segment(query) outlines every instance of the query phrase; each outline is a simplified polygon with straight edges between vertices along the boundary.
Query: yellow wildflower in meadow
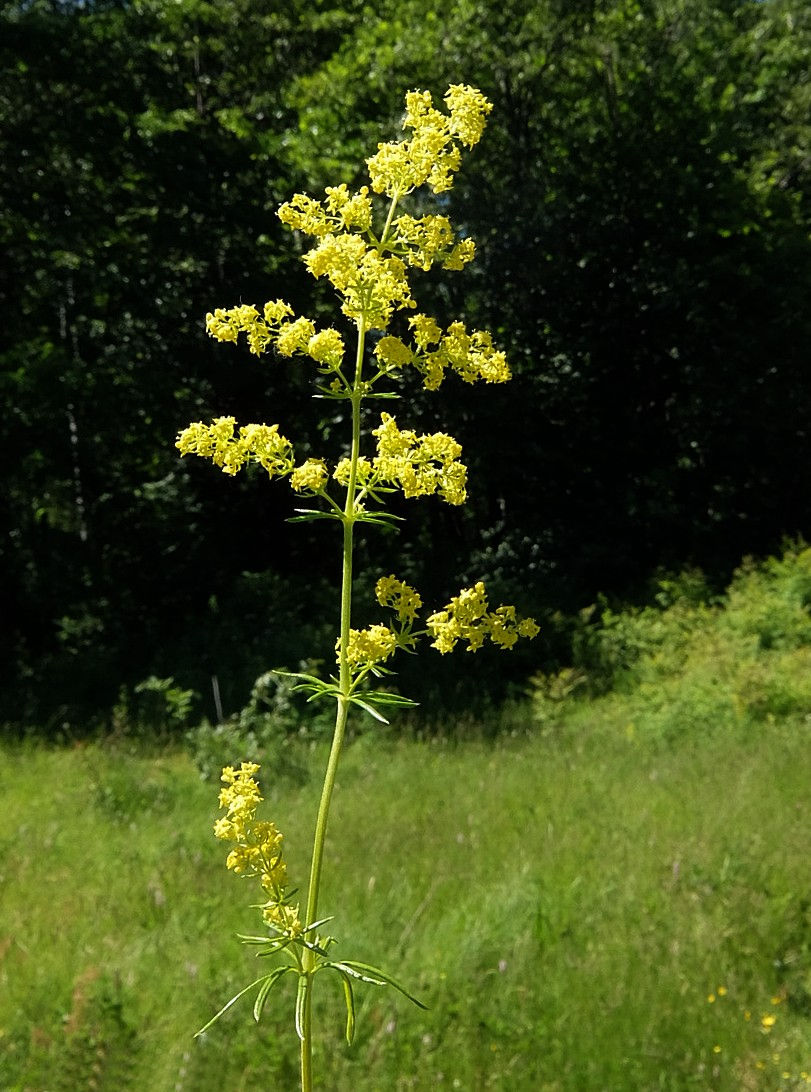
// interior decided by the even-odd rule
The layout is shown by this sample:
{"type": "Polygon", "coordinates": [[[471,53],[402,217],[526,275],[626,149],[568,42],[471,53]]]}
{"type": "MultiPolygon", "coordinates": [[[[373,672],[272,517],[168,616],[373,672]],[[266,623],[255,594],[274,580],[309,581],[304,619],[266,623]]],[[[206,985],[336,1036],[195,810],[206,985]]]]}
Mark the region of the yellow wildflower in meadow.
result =
{"type": "Polygon", "coordinates": [[[506,357],[485,330],[470,330],[458,320],[445,328],[418,308],[411,276],[438,266],[449,272],[462,270],[476,257],[475,241],[455,230],[446,211],[415,215],[398,207],[420,186],[440,195],[451,189],[463,152],[480,141],[491,105],[478,89],[456,84],[445,93],[443,112],[425,90],[406,94],[403,139],[382,143],[366,161],[370,182],[353,191],[343,182],[326,188],[321,199],[297,193],[277,213],[288,228],[310,238],[302,260],[313,277],[328,282],[336,294],[342,329],[321,328],[282,299],[215,309],[206,316],[206,331],[219,342],[244,343],[253,356],[303,357],[314,365],[316,394],[347,403],[344,449],[296,462],[293,447],[275,424],[238,424],[232,416],[191,424],[178,435],[179,453],[207,458],[230,476],[255,463],[274,479],[288,477],[294,493],[311,499],[315,507],[297,510],[297,520],[326,519],[341,524],[342,571],[336,648],[337,674],[326,679],[298,672],[295,688],[336,704],[335,729],[316,821],[305,912],[291,903],[281,834],[274,824],[255,817],[261,801],[254,762],[224,769],[216,837],[234,843],[225,864],[238,876],[258,879],[266,901],[259,907],[269,936],[242,938],[260,947],[259,955],[277,955],[286,960],[235,996],[257,988],[254,1015],[258,1020],[270,990],[289,974],[298,982],[294,1025],[300,1040],[301,1090],[312,1090],[312,988],[316,974],[328,970],[338,977],[347,1009],[346,1036],[351,1041],[354,1029],[354,982],[391,985],[418,1003],[391,975],[365,963],[332,957],[333,938],[323,934],[318,905],[328,815],[349,711],[354,706],[383,722],[386,707],[413,704],[389,688],[374,689],[370,680],[391,674],[388,664],[399,650],[411,651],[422,637],[444,655],[461,641],[474,653],[487,641],[505,650],[538,634],[537,624],[506,604],[491,609],[483,582],[462,590],[443,608],[419,622],[423,602],[418,590],[393,575],[379,577],[375,590],[377,602],[392,618],[358,629],[351,626],[355,528],[360,524],[393,528],[400,519],[384,508],[385,495],[397,490],[407,499],[432,496],[457,507],[467,499],[467,470],[458,441],[444,432],[418,434],[387,411],[367,423],[363,404],[370,396],[399,397],[398,388],[411,373],[433,392],[451,375],[466,383],[503,383],[511,379],[506,357]],[[348,363],[346,345],[354,341],[348,363]]]}

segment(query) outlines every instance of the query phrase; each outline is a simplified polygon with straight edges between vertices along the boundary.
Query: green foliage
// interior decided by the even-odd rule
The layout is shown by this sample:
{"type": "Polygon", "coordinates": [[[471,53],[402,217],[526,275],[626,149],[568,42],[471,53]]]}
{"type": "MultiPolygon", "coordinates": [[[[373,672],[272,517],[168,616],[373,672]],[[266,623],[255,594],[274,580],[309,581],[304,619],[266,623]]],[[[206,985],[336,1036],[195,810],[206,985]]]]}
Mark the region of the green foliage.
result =
{"type": "Polygon", "coordinates": [[[119,693],[119,699],[112,712],[113,730],[115,734],[158,736],[182,730],[188,725],[191,712],[199,697],[194,691],[177,686],[173,678],[160,679],[155,676],[150,676],[135,686],[130,693],[124,686],[119,693]]]}
{"type": "MultiPolygon", "coordinates": [[[[254,683],[249,701],[239,713],[214,726],[206,721],[187,733],[186,738],[191,756],[202,777],[217,781],[224,766],[245,760],[256,762],[274,769],[276,776],[300,782],[307,779],[307,759],[313,742],[330,738],[335,713],[331,705],[315,707],[308,706],[295,694],[296,676],[271,671],[263,674],[254,683]]],[[[313,667],[309,660],[301,664],[302,670],[313,667]]]]}
{"type": "Polygon", "coordinates": [[[575,665],[554,675],[538,674],[531,682],[536,717],[547,726],[564,723],[586,696],[607,694],[606,704],[625,720],[624,730],[630,735],[642,730],[661,740],[723,729],[749,731],[775,717],[799,720],[811,716],[811,550],[799,546],[760,564],[748,561],[739,569],[724,597],[711,598],[696,573],[661,582],[657,598],[662,606],[616,612],[605,605],[595,620],[585,619],[574,640],[575,665]]]}
{"type": "Polygon", "coordinates": [[[336,150],[323,133],[344,131],[351,150],[379,111],[395,116],[400,83],[433,87],[448,75],[477,83],[494,102],[493,126],[453,204],[480,245],[479,278],[465,297],[466,308],[509,333],[512,358],[522,372],[522,411],[496,397],[483,412],[462,400],[471,438],[513,428],[527,440],[519,473],[505,444],[484,451],[477,472],[499,489],[482,491],[478,523],[543,582],[619,590],[660,566],[677,567],[690,557],[725,577],[743,552],[775,549],[782,533],[803,532],[808,519],[805,426],[809,411],[803,347],[809,337],[803,292],[809,273],[807,184],[809,129],[805,69],[811,23],[803,0],[742,4],[679,0],[522,3],[456,0],[439,12],[425,0],[383,1],[317,72],[300,76],[296,91],[305,122],[295,139],[320,182],[336,150]]]}
{"type": "MultiPolygon", "coordinates": [[[[598,594],[633,595],[657,568],[679,569],[689,560],[724,582],[742,554],[766,555],[788,534],[811,534],[811,468],[807,456],[809,307],[809,7],[804,1],[548,0],[453,0],[440,10],[427,0],[290,3],[266,11],[249,0],[68,4],[17,1],[0,10],[0,242],[7,260],[0,274],[0,392],[8,409],[0,427],[5,452],[0,508],[2,718],[56,732],[113,707],[119,689],[154,674],[203,693],[216,672],[232,710],[263,666],[307,654],[301,620],[319,600],[324,561],[314,536],[276,534],[273,510],[256,526],[257,480],[228,484],[177,463],[171,444],[177,422],[217,411],[245,415],[265,393],[269,377],[258,368],[222,375],[198,320],[233,285],[233,302],[261,300],[270,277],[289,285],[292,304],[305,304],[302,267],[281,245],[275,206],[294,189],[316,189],[360,162],[388,122],[395,136],[403,90],[419,84],[440,92],[447,78],[479,84],[496,105],[489,133],[454,194],[450,212],[479,241],[479,272],[447,295],[447,309],[493,331],[521,372],[519,398],[493,396],[483,408],[458,395],[452,430],[469,451],[477,488],[469,518],[447,513],[417,515],[415,553],[453,537],[462,560],[434,551],[436,595],[471,572],[490,577],[506,600],[517,595],[509,571],[524,572],[538,604],[568,610],[598,594]],[[263,617],[276,609],[268,575],[298,592],[299,603],[281,612],[294,648],[275,656],[263,617]],[[251,593],[257,598],[248,650],[235,640],[251,593]],[[525,438],[520,467],[499,439],[506,429],[525,438]]],[[[482,664],[456,694],[503,690],[508,673],[482,664]]],[[[303,389],[278,392],[279,417],[298,426],[305,416],[303,389]]],[[[307,312],[321,319],[329,299],[306,291],[307,312]]],[[[392,542],[391,550],[407,580],[411,548],[392,542]]],[[[322,409],[321,432],[335,436],[334,410],[322,409]]],[[[435,678],[416,672],[413,682],[443,693],[435,678]]],[[[411,392],[415,416],[424,408],[420,392],[411,392]]],[[[513,682],[530,670],[516,657],[513,682]]]]}

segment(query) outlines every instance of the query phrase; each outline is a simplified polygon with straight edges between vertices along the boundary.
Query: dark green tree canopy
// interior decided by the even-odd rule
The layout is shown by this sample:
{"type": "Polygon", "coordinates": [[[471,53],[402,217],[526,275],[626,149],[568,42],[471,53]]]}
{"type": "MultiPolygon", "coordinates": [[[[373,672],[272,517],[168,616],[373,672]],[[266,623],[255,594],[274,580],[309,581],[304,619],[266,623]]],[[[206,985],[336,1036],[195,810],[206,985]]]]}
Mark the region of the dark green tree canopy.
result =
{"type": "Polygon", "coordinates": [[[518,377],[481,406],[460,386],[430,403],[414,390],[415,410],[470,442],[472,503],[466,514],[410,510],[408,533],[390,542],[388,561],[407,579],[413,550],[436,557],[425,593],[441,598],[455,579],[520,580],[528,609],[575,608],[600,590],[631,595],[657,567],[696,563],[722,579],[743,553],[770,551],[785,534],[811,534],[808,351],[811,12],[800,0],[702,3],[697,0],[549,0],[528,6],[512,0],[454,0],[440,9],[424,0],[267,5],[248,0],[110,3],[31,2],[0,6],[0,301],[0,383],[5,401],[0,606],[8,720],[108,706],[120,684],[171,673],[202,690],[210,673],[220,673],[232,708],[264,667],[294,662],[333,621],[321,613],[319,532],[277,531],[288,501],[259,478],[233,483],[180,464],[172,445],[178,426],[214,411],[281,422],[294,431],[309,395],[293,370],[228,353],[205,339],[202,320],[209,309],[284,295],[315,316],[332,303],[307,280],[274,209],[295,191],[361,180],[363,159],[398,125],[403,90],[422,85],[440,96],[449,82],[477,83],[495,104],[486,139],[470,158],[452,194],[454,216],[478,242],[479,258],[435,307],[494,331],[518,377]]]}

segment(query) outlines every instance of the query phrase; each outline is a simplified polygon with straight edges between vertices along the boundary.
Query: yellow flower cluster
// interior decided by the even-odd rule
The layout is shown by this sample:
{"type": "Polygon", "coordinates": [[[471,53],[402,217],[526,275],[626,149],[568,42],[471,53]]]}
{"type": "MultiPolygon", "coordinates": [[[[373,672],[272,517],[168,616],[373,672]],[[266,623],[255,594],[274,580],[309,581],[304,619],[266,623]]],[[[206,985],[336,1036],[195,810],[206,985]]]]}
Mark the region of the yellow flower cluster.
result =
{"type": "Polygon", "coordinates": [[[494,348],[490,334],[485,331],[474,331],[468,334],[463,323],[453,322],[444,334],[434,319],[421,313],[409,319],[417,348],[416,352],[396,336],[382,337],[374,350],[383,372],[395,371],[411,364],[423,374],[423,386],[430,391],[439,388],[449,367],[470,385],[480,379],[489,383],[501,383],[509,381],[511,374],[504,353],[494,348]]]}
{"type": "Polygon", "coordinates": [[[296,194],[290,201],[281,205],[277,214],[282,222],[292,230],[300,230],[319,239],[337,232],[355,230],[367,232],[372,224],[372,206],[368,194],[368,187],[362,187],[357,193],[351,194],[344,183],[336,187],[327,187],[325,191],[326,196],[323,203],[305,194],[296,194]]]}
{"type": "Polygon", "coordinates": [[[400,430],[391,414],[382,413],[381,425],[372,432],[377,438],[377,455],[373,462],[374,474],[372,480],[399,485],[407,499],[437,493],[450,504],[459,505],[465,502],[467,469],[458,459],[462,450],[461,445],[451,437],[443,433],[427,434],[418,437],[413,430],[400,430]]]}
{"type": "MultiPolygon", "coordinates": [[[[387,626],[376,624],[362,630],[350,630],[347,658],[350,667],[353,671],[372,664],[383,662],[393,654],[397,646],[397,637],[387,626]]],[[[340,648],[341,644],[340,637],[336,644],[336,652],[340,657],[340,648]]]]}
{"type": "Polygon", "coordinates": [[[400,622],[412,623],[416,618],[417,612],[422,605],[422,600],[419,594],[414,588],[391,575],[379,578],[375,590],[376,597],[381,606],[394,610],[400,622]]]}
{"type": "MultiPolygon", "coordinates": [[[[365,456],[360,456],[357,461],[356,474],[356,481],[360,486],[372,485],[373,465],[365,456]]],[[[338,463],[333,474],[334,479],[345,488],[350,481],[351,463],[350,458],[342,458],[338,463]]]]}
{"type": "Polygon", "coordinates": [[[317,246],[305,255],[305,263],[314,278],[326,277],[343,298],[341,310],[349,318],[359,324],[363,317],[367,329],[386,329],[394,310],[415,307],[406,275],[406,267],[401,259],[393,256],[385,257],[374,247],[368,247],[360,236],[352,234],[335,235],[329,234],[322,238],[317,246]]]}
{"type": "Polygon", "coordinates": [[[328,479],[329,472],[323,459],[307,459],[303,464],[292,471],[290,483],[293,489],[298,492],[308,492],[319,493],[324,487],[328,479]]]}
{"type": "Polygon", "coordinates": [[[468,334],[463,323],[454,321],[443,335],[433,319],[418,314],[409,320],[414,332],[415,340],[424,354],[414,357],[414,365],[423,373],[423,382],[426,389],[435,391],[441,385],[447,368],[451,368],[464,381],[471,384],[480,379],[489,383],[502,383],[510,380],[511,374],[504,352],[494,349],[490,333],[483,331],[474,331],[468,334]],[[429,349],[436,343],[437,349],[429,349]]]}
{"type": "Polygon", "coordinates": [[[301,317],[288,321],[293,315],[293,309],[282,300],[268,301],[264,306],[262,315],[253,305],[242,305],[229,309],[218,309],[206,316],[206,327],[209,335],[221,341],[237,342],[240,332],[245,334],[250,351],[256,355],[263,355],[272,344],[281,355],[289,357],[297,353],[309,356],[318,363],[330,370],[340,367],[345,349],[343,339],[338,332],[330,328],[317,332],[311,319],[301,317]]]}
{"type": "MultiPolygon", "coordinates": [[[[373,209],[367,186],[352,194],[345,184],[327,188],[321,201],[299,192],[277,212],[284,225],[312,236],[316,244],[303,257],[313,277],[326,277],[343,299],[341,309],[346,317],[367,329],[385,330],[395,310],[415,307],[406,275],[407,265],[427,270],[439,260],[447,270],[460,270],[475,257],[475,243],[469,239],[457,241],[447,216],[429,215],[418,218],[402,214],[377,238],[372,229],[373,209]]],[[[430,92],[410,92],[406,97],[404,127],[413,130],[411,139],[379,145],[377,154],[367,160],[374,192],[385,192],[394,201],[426,182],[437,192],[449,189],[460,162],[460,144],[471,147],[480,139],[491,105],[478,89],[456,84],[446,94],[447,115],[434,108],[430,92]]],[[[236,340],[237,330],[245,328],[252,351],[263,352],[271,336],[252,309],[239,308],[232,312],[214,312],[209,329],[224,340],[236,340]]]]}
{"type": "Polygon", "coordinates": [[[260,767],[256,763],[242,762],[239,770],[229,766],[223,769],[221,780],[226,784],[219,793],[219,805],[227,814],[215,822],[214,833],[217,838],[235,843],[226,860],[226,867],[237,874],[258,878],[268,899],[262,908],[264,920],[278,932],[291,937],[298,937],[302,931],[297,908],[285,902],[284,893],[287,882],[287,869],[282,857],[282,835],[273,823],[256,820],[256,809],[262,798],[254,776],[260,767]]]}
{"type": "Polygon", "coordinates": [[[429,617],[426,624],[428,632],[434,639],[432,643],[442,654],[452,651],[459,640],[468,641],[468,651],[477,651],[487,638],[500,647],[507,649],[512,648],[519,637],[534,638],[540,629],[532,618],[519,619],[513,606],[500,606],[493,612],[488,611],[488,603],[484,583],[478,582],[474,587],[462,590],[445,608],[429,617]]]}
{"type": "Polygon", "coordinates": [[[278,431],[278,425],[251,424],[240,427],[238,435],[235,435],[235,419],[231,417],[218,417],[209,426],[200,421],[190,425],[180,433],[175,445],[182,455],[193,454],[209,458],[226,473],[233,476],[247,463],[255,462],[262,466],[271,477],[289,473],[294,465],[292,444],[278,431]]]}
{"type": "Polygon", "coordinates": [[[449,270],[459,270],[475,258],[475,243],[471,238],[457,242],[449,220],[446,216],[430,215],[417,219],[404,214],[394,221],[394,244],[408,265],[428,271],[435,261],[442,259],[442,268],[449,270]]]}
{"type": "Polygon", "coordinates": [[[395,336],[388,335],[381,338],[378,342],[374,351],[381,369],[386,372],[398,370],[411,363],[414,359],[414,354],[410,348],[403,343],[401,339],[395,336]]]}
{"type": "Polygon", "coordinates": [[[486,117],[493,107],[479,90],[465,85],[453,85],[443,97],[449,114],[444,114],[435,108],[430,93],[426,91],[413,91],[406,96],[406,112],[402,128],[413,130],[413,136],[408,140],[378,144],[378,152],[367,161],[373,190],[395,198],[427,183],[436,194],[450,189],[453,183],[453,174],[459,167],[461,156],[457,142],[472,148],[479,140],[484,128],[486,117]]]}

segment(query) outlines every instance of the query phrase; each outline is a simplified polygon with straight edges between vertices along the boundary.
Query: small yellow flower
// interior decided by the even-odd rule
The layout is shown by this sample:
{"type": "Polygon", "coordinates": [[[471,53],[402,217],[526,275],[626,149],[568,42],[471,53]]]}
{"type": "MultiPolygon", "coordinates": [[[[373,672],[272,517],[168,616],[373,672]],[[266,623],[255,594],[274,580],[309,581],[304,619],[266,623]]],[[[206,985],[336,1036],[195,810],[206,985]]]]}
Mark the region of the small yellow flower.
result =
{"type": "Polygon", "coordinates": [[[315,327],[312,321],[304,317],[300,317],[294,321],[281,325],[275,339],[276,350],[282,355],[288,357],[296,353],[307,353],[311,339],[315,336],[315,327]]]}
{"type": "Polygon", "coordinates": [[[762,1015],[760,1022],[762,1027],[768,1032],[774,1025],[776,1021],[776,1015],[769,1013],[762,1015]]]}
{"type": "Polygon", "coordinates": [[[434,319],[423,314],[417,314],[411,317],[408,321],[414,332],[414,338],[420,349],[425,350],[431,345],[438,344],[442,336],[442,331],[434,319]]]}
{"type": "Polygon", "coordinates": [[[293,470],[290,481],[292,488],[298,492],[310,491],[316,493],[322,490],[328,479],[329,474],[325,462],[320,459],[309,459],[301,465],[293,470]]]}
{"type": "Polygon", "coordinates": [[[340,367],[343,359],[345,348],[343,340],[340,334],[331,327],[315,334],[309,339],[306,349],[307,354],[314,360],[329,367],[340,367]]]}
{"type": "Polygon", "coordinates": [[[444,114],[434,108],[431,95],[426,91],[416,91],[406,94],[406,111],[403,127],[414,131],[410,140],[379,144],[377,153],[367,160],[373,191],[393,197],[404,194],[426,183],[436,194],[451,189],[454,174],[458,169],[462,157],[456,140],[470,148],[481,138],[487,113],[493,108],[479,90],[463,85],[450,87],[444,98],[450,114],[444,114]]]}
{"type": "Polygon", "coordinates": [[[479,581],[474,587],[464,589],[442,610],[435,613],[429,617],[426,624],[429,632],[434,639],[432,645],[442,654],[452,651],[458,641],[467,641],[469,651],[477,651],[488,637],[494,644],[507,649],[513,647],[519,637],[534,638],[540,629],[532,618],[518,619],[514,607],[505,605],[498,607],[495,611],[489,612],[485,586],[479,581]]]}
{"type": "Polygon", "coordinates": [[[262,909],[264,921],[280,933],[292,937],[301,936],[302,926],[298,915],[299,907],[281,903],[271,899],[262,909]]]}
{"type": "Polygon", "coordinates": [[[405,622],[413,622],[422,603],[420,595],[414,588],[391,575],[379,579],[376,585],[375,594],[381,606],[393,609],[396,613],[399,620],[405,622]]]}
{"type": "Polygon", "coordinates": [[[375,349],[375,354],[382,365],[387,368],[398,369],[408,365],[413,359],[413,352],[398,338],[394,336],[386,336],[380,339],[375,349]]]}
{"type": "Polygon", "coordinates": [[[288,473],[294,468],[292,444],[278,432],[278,425],[252,424],[241,427],[235,436],[235,419],[231,417],[219,417],[208,426],[201,422],[193,423],[179,434],[176,445],[182,455],[193,454],[209,458],[227,474],[233,476],[247,463],[255,462],[262,466],[271,477],[288,473]]]}
{"type": "Polygon", "coordinates": [[[270,326],[277,325],[285,319],[293,315],[293,310],[288,304],[280,299],[266,302],[263,309],[264,320],[270,326]]]}
{"type": "Polygon", "coordinates": [[[428,271],[437,260],[442,260],[444,268],[460,269],[475,256],[475,244],[470,240],[466,241],[467,245],[457,243],[449,220],[446,216],[429,215],[416,219],[408,215],[401,215],[394,223],[395,243],[407,264],[428,271]]]}
{"type": "Polygon", "coordinates": [[[287,884],[287,868],[282,856],[283,836],[274,823],[256,819],[257,805],[263,801],[254,776],[260,768],[256,762],[242,762],[239,771],[228,765],[223,770],[221,779],[224,785],[219,794],[219,808],[227,810],[227,816],[219,818],[214,825],[215,837],[234,842],[226,861],[226,867],[238,875],[258,878],[263,889],[269,900],[263,907],[263,918],[278,932],[294,937],[302,933],[297,909],[285,904],[285,888],[287,884]]]}
{"type": "Polygon", "coordinates": [[[373,464],[375,478],[381,482],[399,485],[406,498],[438,494],[448,503],[458,505],[465,502],[467,468],[457,460],[463,448],[448,434],[440,433],[417,436],[413,430],[400,430],[394,418],[385,412],[381,416],[381,425],[372,432],[377,438],[378,453],[373,464]]]}
{"type": "Polygon", "coordinates": [[[265,352],[270,339],[270,332],[266,321],[260,317],[256,308],[251,305],[241,305],[230,310],[218,309],[206,316],[206,324],[207,332],[218,340],[236,342],[240,332],[245,333],[251,352],[258,356],[265,352]]]}
{"type": "MultiPolygon", "coordinates": [[[[368,665],[385,661],[393,654],[397,646],[396,635],[385,625],[375,624],[363,630],[350,630],[347,658],[350,667],[354,669],[368,665]]],[[[336,643],[336,651],[340,656],[340,638],[336,643]]]]}
{"type": "MultiPolygon", "coordinates": [[[[334,479],[343,486],[347,486],[350,480],[351,462],[350,458],[344,458],[339,461],[333,474],[334,479]]],[[[371,478],[373,471],[372,463],[366,458],[362,456],[358,460],[356,470],[356,479],[360,484],[364,484],[371,478]]]]}
{"type": "Polygon", "coordinates": [[[468,147],[473,147],[481,138],[487,116],[492,110],[492,105],[478,89],[464,85],[451,85],[444,97],[451,116],[450,127],[455,136],[468,147]]]}
{"type": "Polygon", "coordinates": [[[317,237],[322,237],[328,234],[332,229],[332,225],[325,211],[319,202],[307,195],[298,193],[288,202],[284,203],[278,210],[278,217],[284,224],[293,230],[300,230],[307,234],[317,237]]]}

